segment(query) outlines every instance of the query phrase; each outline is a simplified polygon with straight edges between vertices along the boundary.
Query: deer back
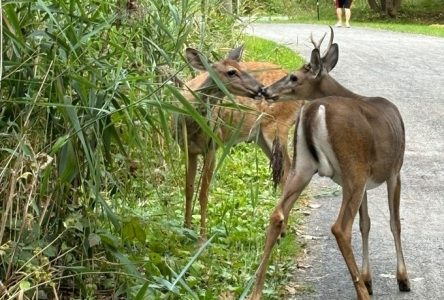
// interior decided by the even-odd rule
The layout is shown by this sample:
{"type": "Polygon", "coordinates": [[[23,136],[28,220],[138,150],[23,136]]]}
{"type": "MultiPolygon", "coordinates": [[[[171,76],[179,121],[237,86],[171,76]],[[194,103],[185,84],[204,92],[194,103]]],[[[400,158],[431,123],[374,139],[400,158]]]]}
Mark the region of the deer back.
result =
{"type": "MultiPolygon", "coordinates": [[[[340,184],[343,169],[352,174],[366,174],[375,184],[384,182],[394,172],[399,172],[402,162],[405,144],[404,126],[399,112],[395,105],[383,98],[377,97],[363,97],[348,90],[328,74],[338,62],[338,45],[333,43],[333,30],[329,45],[323,56],[320,55],[319,47],[321,42],[317,43],[313,42],[316,48],[312,50],[310,62],[298,70],[284,77],[267,87],[265,91],[266,97],[272,100],[290,100],[296,98],[311,100],[304,108],[298,124],[304,128],[303,138],[311,155],[319,165],[319,174],[331,177],[340,184]],[[357,168],[368,168],[364,170],[357,170],[357,168]]],[[[368,185],[374,187],[374,183],[368,185]]]]}

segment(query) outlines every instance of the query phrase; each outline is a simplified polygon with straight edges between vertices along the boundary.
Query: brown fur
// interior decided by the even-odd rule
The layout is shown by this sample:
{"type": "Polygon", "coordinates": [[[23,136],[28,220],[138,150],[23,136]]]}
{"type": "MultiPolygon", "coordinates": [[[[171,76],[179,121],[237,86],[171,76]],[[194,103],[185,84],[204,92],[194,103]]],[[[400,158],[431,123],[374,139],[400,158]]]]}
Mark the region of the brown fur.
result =
{"type": "MultiPolygon", "coordinates": [[[[282,169],[279,183],[283,185],[291,164],[287,149],[288,133],[295,120],[296,114],[303,102],[295,101],[284,103],[269,103],[265,101],[258,101],[248,97],[236,96],[235,101],[243,109],[230,108],[222,106],[214,106],[210,113],[211,117],[210,125],[223,142],[227,143],[232,139],[233,133],[238,129],[236,143],[246,141],[256,142],[268,157],[271,158],[273,141],[275,137],[279,139],[282,159],[282,169]]],[[[187,134],[188,154],[194,156],[202,155],[204,159],[204,168],[207,172],[203,174],[199,194],[199,200],[201,204],[201,239],[206,237],[206,228],[205,224],[209,185],[211,181],[214,165],[216,145],[191,118],[185,118],[185,126],[187,134]]],[[[278,66],[270,63],[252,62],[242,62],[238,64],[231,61],[223,63],[225,67],[235,67],[250,72],[256,79],[264,84],[270,84],[288,73],[278,66]]],[[[194,184],[189,178],[187,185],[185,225],[189,227],[191,223],[191,200],[194,194],[194,184]]],[[[187,83],[188,88],[193,91],[199,90],[208,80],[208,73],[203,72],[187,83]]],[[[183,93],[191,102],[195,102],[194,96],[189,90],[183,93]]],[[[191,159],[194,168],[196,157],[191,159]]],[[[224,100],[225,103],[230,104],[230,100],[224,100]]],[[[190,173],[186,178],[193,177],[190,173]]],[[[182,147],[185,141],[181,140],[182,147]]]]}
{"type": "Polygon", "coordinates": [[[278,137],[277,135],[273,141],[273,142],[270,160],[270,164],[269,164],[272,171],[272,177],[274,188],[275,189],[280,182],[282,178],[284,169],[283,162],[283,154],[285,150],[283,149],[278,137]]]}
{"type": "Polygon", "coordinates": [[[283,216],[285,224],[291,209],[300,194],[316,172],[324,172],[323,176],[328,176],[343,187],[342,204],[336,221],[331,228],[354,283],[358,300],[369,300],[372,292],[371,275],[368,256],[368,235],[370,228],[370,220],[367,207],[367,189],[373,184],[387,183],[391,230],[395,241],[397,256],[397,277],[400,291],[410,291],[410,285],[402,252],[400,233],[401,229],[399,212],[400,198],[400,173],[405,147],[404,125],[400,114],[395,105],[383,98],[366,98],[353,93],[336,82],[328,73],[336,64],[338,56],[338,44],[332,44],[333,32],[326,55],[321,58],[319,52],[319,45],[313,50],[310,64],[276,82],[267,88],[267,96],[273,99],[289,100],[301,97],[312,100],[303,107],[295,128],[304,128],[296,132],[297,136],[294,148],[298,150],[291,172],[286,181],[280,201],[271,216],[262,260],[256,275],[256,283],[251,299],[256,300],[260,298],[263,288],[268,261],[273,247],[282,231],[282,220],[276,216],[283,216]],[[363,243],[363,265],[361,270],[358,269],[351,244],[352,226],[358,210],[360,215],[360,226],[363,243]]]}

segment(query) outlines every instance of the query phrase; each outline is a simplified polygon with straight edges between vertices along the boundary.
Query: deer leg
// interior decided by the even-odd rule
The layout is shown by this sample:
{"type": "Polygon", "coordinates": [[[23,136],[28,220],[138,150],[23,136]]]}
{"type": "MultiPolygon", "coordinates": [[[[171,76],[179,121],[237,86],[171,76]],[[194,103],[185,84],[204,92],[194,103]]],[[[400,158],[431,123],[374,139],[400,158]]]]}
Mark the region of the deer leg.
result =
{"type": "MultiPolygon", "coordinates": [[[[283,132],[279,132],[279,139],[281,142],[282,160],[283,158],[282,164],[283,164],[282,168],[283,173],[280,179],[279,185],[281,189],[283,189],[289,172],[291,167],[291,161],[287,149],[287,139],[288,129],[283,132]]],[[[260,134],[258,138],[257,143],[260,147],[266,156],[271,160],[272,158],[272,150],[273,142],[276,136],[276,131],[275,129],[271,131],[266,128],[262,128],[260,134]]],[[[286,219],[282,230],[281,236],[285,236],[286,232],[287,225],[288,219],[286,219]]]]}
{"type": "Polygon", "coordinates": [[[186,172],[185,196],[185,211],[184,224],[186,228],[191,228],[192,210],[193,205],[194,189],[195,181],[197,166],[197,159],[198,155],[194,154],[188,153],[187,159],[186,172]]]}
{"type": "Polygon", "coordinates": [[[362,267],[361,276],[367,289],[369,294],[372,295],[372,283],[370,266],[369,261],[369,249],[368,245],[369,233],[371,225],[370,218],[368,214],[367,197],[367,192],[364,192],[364,194],[361,205],[359,209],[360,223],[360,228],[362,239],[362,267]]]}
{"type": "Polygon", "coordinates": [[[215,150],[211,148],[204,157],[204,161],[202,177],[199,195],[200,211],[201,218],[200,225],[200,237],[201,241],[206,241],[206,219],[208,199],[208,193],[213,175],[215,164],[215,150]]]}
{"type": "Polygon", "coordinates": [[[400,292],[401,291],[410,291],[410,284],[402,250],[400,233],[401,235],[400,212],[399,214],[400,202],[400,191],[401,187],[400,174],[398,173],[390,178],[387,182],[388,196],[390,215],[390,225],[392,233],[394,238],[397,258],[397,279],[400,292]]]}
{"type": "Polygon", "coordinates": [[[331,230],[335,237],[340,250],[343,256],[355,286],[358,300],[368,300],[370,297],[364,282],[361,277],[353,252],[351,244],[352,228],[353,222],[363,199],[365,184],[354,184],[350,185],[346,183],[343,187],[343,198],[341,208],[337,219],[331,230]]]}
{"type": "Polygon", "coordinates": [[[258,269],[256,273],[256,281],[253,292],[250,298],[252,300],[256,300],[260,299],[264,285],[266,272],[272,249],[282,232],[285,223],[289,213],[296,200],[305,187],[309,182],[314,173],[315,170],[310,170],[307,172],[290,173],[287,179],[280,202],[279,202],[271,216],[265,243],[263,255],[258,269]]]}

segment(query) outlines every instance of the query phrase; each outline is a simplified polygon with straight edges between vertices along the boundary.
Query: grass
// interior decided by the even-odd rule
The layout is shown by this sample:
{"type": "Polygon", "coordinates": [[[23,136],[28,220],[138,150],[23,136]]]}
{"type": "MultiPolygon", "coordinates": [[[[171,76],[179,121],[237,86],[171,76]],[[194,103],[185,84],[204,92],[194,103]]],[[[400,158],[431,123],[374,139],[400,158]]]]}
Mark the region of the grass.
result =
{"type": "MultiPolygon", "coordinates": [[[[202,249],[198,249],[196,231],[183,228],[183,202],[184,160],[171,136],[170,116],[177,112],[191,115],[194,111],[184,109],[172,95],[171,74],[187,74],[182,49],[193,45],[207,54],[217,54],[221,48],[230,46],[239,40],[239,26],[213,6],[202,7],[202,1],[182,1],[182,7],[173,6],[169,0],[132,1],[125,2],[54,0],[50,4],[44,1],[6,1],[2,7],[3,24],[1,69],[0,119],[0,299],[24,298],[29,299],[53,298],[88,299],[120,298],[131,299],[215,299],[223,295],[233,298],[240,296],[254,273],[261,254],[269,215],[279,195],[272,190],[269,178],[268,161],[255,145],[240,145],[233,149],[216,176],[210,197],[209,224],[211,241],[202,249]],[[201,23],[200,15],[207,17],[201,23]]],[[[299,247],[289,235],[275,251],[268,281],[268,298],[280,299],[280,287],[286,280],[299,247]]],[[[268,53],[261,48],[253,49],[259,42],[248,38],[249,59],[267,60],[277,48],[284,54],[284,47],[272,44],[268,53]]],[[[299,59],[292,51],[285,51],[288,63],[299,59]]],[[[298,224],[298,217],[291,218],[289,232],[298,224]]]]}
{"type": "MultiPolygon", "coordinates": [[[[195,46],[207,54],[217,55],[221,48],[231,46],[240,39],[239,25],[225,16],[215,7],[202,7],[202,1],[182,1],[182,7],[173,6],[169,0],[132,1],[125,2],[54,0],[50,4],[44,1],[7,1],[2,8],[3,23],[2,86],[0,97],[0,257],[0,299],[24,298],[29,299],[49,298],[92,299],[116,298],[135,299],[197,299],[238,298],[252,279],[261,256],[269,216],[280,194],[272,189],[267,159],[254,144],[243,144],[233,148],[216,175],[211,191],[208,216],[210,241],[202,248],[197,247],[197,207],[193,231],[183,228],[183,212],[184,158],[171,136],[170,117],[176,112],[192,115],[193,111],[184,109],[172,94],[171,75],[176,73],[187,74],[182,51],[186,46],[195,46]],[[202,23],[201,14],[207,18],[202,23]]],[[[297,214],[293,214],[288,227],[289,234],[274,251],[266,289],[267,299],[279,299],[300,247],[295,241],[294,229],[300,223],[297,214]]],[[[264,40],[246,37],[247,59],[271,61],[293,70],[301,61],[297,55],[284,47],[264,40]]]]}
{"type": "MultiPolygon", "coordinates": [[[[383,30],[387,30],[406,33],[411,33],[427,35],[431,36],[444,37],[444,27],[441,27],[436,24],[429,25],[425,24],[408,24],[396,22],[382,21],[363,21],[357,20],[356,21],[354,17],[351,21],[352,27],[358,27],[371,28],[383,30]]],[[[275,19],[271,17],[264,19],[258,19],[257,22],[262,23],[304,23],[313,24],[332,25],[337,21],[334,18],[321,20],[320,21],[302,18],[301,19],[295,18],[288,18],[284,19],[280,18],[275,19]]]]}
{"type": "MultiPolygon", "coordinates": [[[[268,165],[268,159],[256,144],[240,144],[233,148],[217,175],[210,192],[209,207],[209,215],[210,233],[221,233],[202,257],[199,263],[206,267],[207,278],[206,282],[202,282],[203,286],[211,287],[211,294],[220,296],[228,290],[230,295],[238,298],[245,288],[244,284],[253,277],[261,255],[269,216],[279,197],[279,192],[275,192],[272,187],[268,165]]],[[[283,287],[291,274],[290,270],[294,267],[294,259],[298,254],[301,248],[295,239],[295,229],[301,220],[299,215],[293,214],[289,221],[289,233],[276,248],[272,260],[267,280],[266,299],[280,299],[284,291],[283,287]]],[[[303,61],[295,52],[286,47],[270,41],[255,37],[247,36],[243,38],[246,50],[245,61],[266,61],[278,64],[287,69],[293,69],[299,67],[303,61]]],[[[176,217],[182,217],[182,210],[178,209],[181,214],[176,217]]]]}
{"type": "Polygon", "coordinates": [[[358,22],[353,22],[353,26],[360,27],[364,27],[401,32],[408,33],[413,33],[427,35],[431,36],[444,37],[444,27],[439,27],[431,25],[419,24],[413,24],[391,23],[382,23],[366,22],[356,21],[358,22]]]}
{"type": "MultiPolygon", "coordinates": [[[[209,236],[212,240],[201,253],[196,246],[197,234],[197,226],[192,230],[182,228],[184,193],[183,195],[184,161],[174,172],[161,174],[159,181],[153,184],[153,192],[148,195],[147,188],[139,195],[130,196],[145,198],[152,197],[156,201],[146,201],[142,204],[124,207],[122,213],[132,216],[127,223],[134,222],[133,228],[142,227],[147,229],[147,237],[146,244],[135,242],[133,256],[143,258],[146,262],[146,271],[159,280],[157,284],[165,290],[153,292],[150,298],[193,299],[234,299],[246,294],[261,256],[269,216],[279,196],[271,187],[268,165],[268,160],[258,147],[253,144],[241,144],[231,149],[228,156],[216,175],[210,191],[208,218],[209,236]],[[171,282],[178,282],[173,288],[171,282]]],[[[264,299],[281,299],[285,293],[285,286],[291,279],[296,257],[302,248],[295,239],[295,231],[301,220],[298,214],[293,213],[289,221],[288,234],[274,250],[267,276],[264,299]]],[[[303,60],[287,47],[257,37],[245,36],[243,40],[245,44],[245,61],[266,61],[276,63],[289,70],[296,69],[302,64],[303,60]]],[[[441,36],[443,30],[425,23],[404,24],[402,20],[394,22],[383,19],[370,20],[371,16],[364,17],[365,11],[357,7],[353,25],[441,36]]],[[[323,16],[330,16],[318,22],[324,24],[331,24],[336,20],[330,8],[326,6],[321,11],[323,16]]],[[[291,19],[291,21],[312,22],[313,11],[306,10],[304,14],[291,19]]],[[[134,186],[131,190],[136,191],[147,184],[136,179],[130,182],[134,186]]],[[[196,207],[194,216],[194,224],[198,224],[199,215],[196,207]]],[[[312,287],[305,287],[309,292],[312,287]]],[[[123,198],[119,203],[125,203],[123,198]]]]}
{"type": "Polygon", "coordinates": [[[296,55],[294,51],[285,46],[271,42],[268,40],[256,37],[249,36],[245,36],[244,38],[246,49],[245,59],[252,61],[262,61],[274,63],[279,65],[288,70],[294,70],[301,66],[304,61],[300,56],[296,55]]]}
{"type": "MultiPolygon", "coordinates": [[[[185,266],[190,265],[174,291],[152,294],[153,300],[165,296],[179,299],[237,299],[242,295],[253,278],[262,253],[269,217],[279,197],[280,192],[273,189],[270,177],[269,161],[257,145],[243,143],[232,148],[215,176],[209,195],[208,218],[209,237],[214,237],[203,252],[197,255],[197,236],[199,220],[197,204],[195,208],[193,218],[195,227],[191,230],[182,228],[183,216],[183,200],[185,196],[183,192],[184,166],[183,157],[180,166],[174,172],[161,174],[150,194],[146,182],[140,182],[137,177],[130,182],[135,195],[125,195],[130,198],[159,198],[154,201],[144,201],[138,204],[122,208],[121,214],[128,216],[127,223],[134,227],[148,228],[146,246],[135,242],[136,256],[151,262],[149,271],[159,277],[168,273],[179,274],[184,270],[185,266]]],[[[288,233],[275,248],[270,265],[264,299],[281,299],[285,292],[284,285],[291,280],[292,271],[295,266],[295,260],[301,249],[301,245],[296,241],[295,231],[301,220],[297,212],[292,214],[289,222],[288,233]]],[[[276,63],[287,69],[294,69],[302,64],[302,60],[297,54],[286,47],[260,38],[248,36],[242,38],[246,48],[245,61],[266,61],[276,63]]],[[[121,194],[121,199],[113,200],[124,205],[128,203],[121,194]]],[[[167,286],[174,280],[174,276],[168,279],[169,283],[158,282],[167,286]]],[[[218,152],[220,158],[222,151],[218,152]]]]}
{"type": "MultiPolygon", "coordinates": [[[[422,34],[433,36],[444,37],[444,2],[437,0],[430,0],[414,1],[404,0],[400,11],[396,19],[390,18],[371,11],[365,1],[358,1],[352,8],[352,12],[351,23],[353,27],[364,27],[401,32],[422,34]]],[[[300,5],[292,9],[292,15],[258,17],[257,22],[290,23],[299,22],[299,23],[322,24],[332,25],[336,23],[336,18],[334,8],[330,2],[320,1],[320,20],[317,20],[316,2],[302,2],[300,5]]]]}

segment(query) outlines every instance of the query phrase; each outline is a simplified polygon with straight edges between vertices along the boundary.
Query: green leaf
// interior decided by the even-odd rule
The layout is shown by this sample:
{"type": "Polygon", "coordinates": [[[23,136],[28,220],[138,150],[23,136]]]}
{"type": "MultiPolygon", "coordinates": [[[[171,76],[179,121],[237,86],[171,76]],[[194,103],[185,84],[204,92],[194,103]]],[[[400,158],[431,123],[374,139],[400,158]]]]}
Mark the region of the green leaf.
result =
{"type": "Polygon", "coordinates": [[[121,232],[123,240],[133,240],[135,237],[134,229],[131,223],[129,221],[128,223],[124,223],[122,227],[122,232],[121,232]]]}
{"type": "Polygon", "coordinates": [[[180,102],[184,107],[184,108],[187,112],[193,119],[199,125],[206,135],[207,135],[215,141],[219,146],[223,147],[223,143],[220,139],[214,132],[212,128],[208,125],[208,120],[198,112],[195,108],[175,87],[168,85],[167,87],[172,93],[180,102]]]}
{"type": "Polygon", "coordinates": [[[117,259],[119,260],[119,261],[127,272],[132,275],[136,278],[145,281],[145,279],[143,275],[139,272],[137,267],[133,262],[129,260],[126,254],[110,250],[111,254],[117,259]]]}
{"type": "Polygon", "coordinates": [[[102,205],[105,210],[107,216],[112,223],[116,230],[119,231],[121,230],[121,226],[120,221],[118,215],[116,215],[112,209],[105,200],[100,193],[96,195],[97,197],[98,202],[102,205]]]}
{"type": "Polygon", "coordinates": [[[133,299],[136,300],[140,300],[144,299],[144,298],[149,286],[149,284],[147,281],[140,289],[135,298],[133,299]]]}
{"type": "Polygon", "coordinates": [[[84,133],[84,129],[81,123],[81,119],[77,113],[77,107],[73,106],[71,102],[73,101],[68,97],[64,97],[64,103],[66,104],[65,109],[67,115],[71,125],[74,129],[76,133],[78,138],[80,141],[86,158],[89,166],[91,170],[95,170],[94,169],[92,150],[90,144],[88,143],[84,133]]]}
{"type": "Polygon", "coordinates": [[[69,134],[65,134],[57,139],[57,140],[53,145],[51,150],[50,155],[54,155],[56,153],[68,142],[69,138],[69,134]]]}
{"type": "Polygon", "coordinates": [[[28,281],[21,281],[19,287],[20,285],[20,289],[25,291],[29,289],[30,289],[31,285],[32,284],[28,281]]]}
{"type": "Polygon", "coordinates": [[[25,143],[21,145],[22,150],[25,155],[29,157],[32,157],[33,156],[33,152],[31,148],[28,144],[25,143]]]}
{"type": "Polygon", "coordinates": [[[121,247],[121,244],[120,239],[107,232],[103,233],[102,233],[99,235],[102,243],[103,243],[104,246],[107,246],[113,249],[117,249],[120,245],[121,247]]]}
{"type": "Polygon", "coordinates": [[[91,248],[100,244],[101,240],[100,236],[94,233],[90,233],[92,234],[89,234],[88,239],[89,247],[91,248]]]}
{"type": "Polygon", "coordinates": [[[146,238],[146,234],[141,224],[140,220],[136,218],[132,218],[129,222],[125,222],[123,225],[122,230],[122,235],[123,239],[128,240],[136,240],[140,242],[140,243],[144,243],[146,238]]]}
{"type": "Polygon", "coordinates": [[[55,247],[51,245],[51,246],[45,248],[43,252],[43,254],[49,257],[55,257],[57,255],[57,251],[56,247],[55,247]]]}
{"type": "Polygon", "coordinates": [[[77,158],[75,154],[74,148],[71,139],[63,145],[61,149],[60,156],[58,164],[59,178],[61,183],[70,183],[75,177],[78,173],[77,164],[77,158]]]}
{"type": "Polygon", "coordinates": [[[202,245],[196,253],[190,260],[187,264],[177,276],[175,280],[172,282],[171,287],[174,288],[176,284],[180,281],[187,271],[197,259],[206,248],[210,245],[212,240],[216,237],[217,234],[214,234],[211,238],[202,245]]]}
{"type": "Polygon", "coordinates": [[[83,228],[84,229],[82,222],[81,224],[81,217],[78,213],[70,215],[68,218],[65,219],[63,223],[66,229],[74,228],[81,232],[83,232],[83,228]]]}

